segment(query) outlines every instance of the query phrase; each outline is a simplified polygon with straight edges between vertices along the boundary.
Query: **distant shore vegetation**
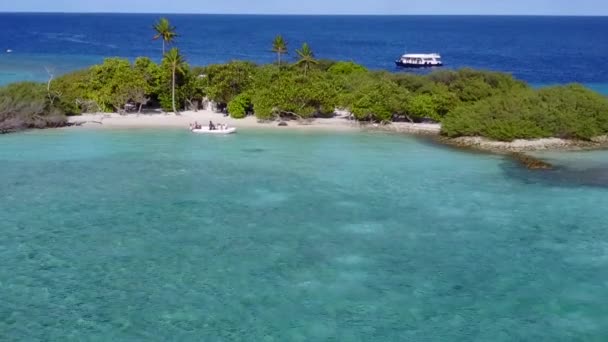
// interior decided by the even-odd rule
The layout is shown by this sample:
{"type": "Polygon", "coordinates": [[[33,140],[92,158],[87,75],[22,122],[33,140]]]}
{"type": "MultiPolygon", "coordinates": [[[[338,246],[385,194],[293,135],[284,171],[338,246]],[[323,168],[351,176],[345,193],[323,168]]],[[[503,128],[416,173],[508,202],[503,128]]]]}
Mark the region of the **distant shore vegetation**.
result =
{"type": "Polygon", "coordinates": [[[421,122],[437,122],[442,124],[442,134],[449,137],[480,136],[502,141],[554,137],[585,140],[608,133],[608,98],[577,84],[535,89],[505,73],[466,69],[436,71],[426,75],[369,70],[355,62],[317,59],[312,47],[307,44],[293,51],[291,62],[287,42],[281,35],[269,42],[268,52],[276,55],[277,63],[258,65],[244,60],[205,66],[191,66],[176,47],[165,52],[166,45],[174,44],[175,30],[168,21],[161,20],[154,26],[156,39],[162,39],[163,58],[160,64],[145,56],[132,61],[122,58],[108,58],[101,64],[54,78],[51,73],[47,83],[19,83],[0,88],[0,132],[29,128],[55,127],[67,123],[65,116],[94,112],[138,112],[155,109],[178,113],[183,110],[198,110],[211,100],[218,111],[224,111],[236,119],[252,115],[263,121],[294,119],[303,120],[333,116],[338,109],[350,112],[354,120],[381,123],[398,121],[421,122]]]}

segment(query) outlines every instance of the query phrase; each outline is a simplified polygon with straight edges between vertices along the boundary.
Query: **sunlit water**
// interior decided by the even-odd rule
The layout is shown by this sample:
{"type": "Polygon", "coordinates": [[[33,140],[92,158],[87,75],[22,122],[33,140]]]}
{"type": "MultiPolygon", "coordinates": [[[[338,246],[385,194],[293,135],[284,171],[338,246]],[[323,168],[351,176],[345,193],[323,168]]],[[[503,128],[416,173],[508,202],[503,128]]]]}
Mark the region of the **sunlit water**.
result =
{"type": "MultiPolygon", "coordinates": [[[[228,137],[194,136],[181,131],[126,130],[122,131],[93,131],[69,129],[0,136],[0,341],[70,340],[123,341],[608,341],[608,260],[608,184],[581,185],[568,179],[524,170],[502,157],[443,149],[408,137],[394,135],[257,132],[244,132],[228,137]]],[[[608,166],[608,154],[596,153],[594,168],[608,166]]],[[[552,160],[570,160],[561,154],[552,160]]]]}

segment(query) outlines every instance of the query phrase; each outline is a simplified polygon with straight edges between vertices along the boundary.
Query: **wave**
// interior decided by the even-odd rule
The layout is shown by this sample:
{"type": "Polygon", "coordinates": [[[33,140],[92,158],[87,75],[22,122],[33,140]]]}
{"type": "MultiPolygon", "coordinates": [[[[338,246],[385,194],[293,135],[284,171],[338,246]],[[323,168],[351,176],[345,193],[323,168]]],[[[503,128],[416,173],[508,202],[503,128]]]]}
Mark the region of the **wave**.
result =
{"type": "Polygon", "coordinates": [[[105,47],[115,49],[118,47],[114,44],[110,44],[86,40],[86,35],[82,34],[77,34],[55,33],[44,33],[43,35],[48,39],[52,40],[63,41],[79,44],[97,46],[105,47]]]}

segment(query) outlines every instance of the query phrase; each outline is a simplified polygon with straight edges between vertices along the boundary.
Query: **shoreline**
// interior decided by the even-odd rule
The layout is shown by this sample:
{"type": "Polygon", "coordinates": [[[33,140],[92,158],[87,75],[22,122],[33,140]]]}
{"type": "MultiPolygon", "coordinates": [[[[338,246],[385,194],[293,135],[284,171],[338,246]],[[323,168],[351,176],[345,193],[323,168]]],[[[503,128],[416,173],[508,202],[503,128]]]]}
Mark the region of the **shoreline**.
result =
{"type": "Polygon", "coordinates": [[[599,150],[608,148],[608,136],[601,136],[592,139],[589,141],[554,138],[526,139],[518,139],[508,142],[491,140],[483,137],[460,137],[454,138],[438,137],[438,141],[447,145],[459,148],[471,149],[485,152],[501,154],[524,153],[543,151],[549,152],[553,151],[558,152],[581,151],[592,150],[599,150]]]}
{"type": "Polygon", "coordinates": [[[438,136],[441,129],[440,124],[408,123],[402,122],[392,123],[388,125],[378,125],[363,123],[350,119],[348,113],[340,112],[333,118],[318,118],[307,120],[286,120],[287,126],[279,126],[279,121],[271,121],[265,122],[259,121],[253,115],[242,119],[236,119],[208,110],[200,110],[198,111],[185,111],[177,115],[173,113],[155,113],[129,114],[123,115],[115,113],[93,113],[68,117],[68,124],[67,129],[90,128],[97,129],[142,128],[179,128],[188,129],[189,124],[196,122],[205,126],[211,121],[216,124],[227,124],[238,129],[265,129],[311,131],[342,132],[354,132],[358,131],[404,133],[409,134],[438,136]]]}
{"type": "Polygon", "coordinates": [[[94,113],[68,117],[68,123],[74,127],[81,127],[103,129],[130,128],[179,128],[188,129],[189,125],[196,122],[205,127],[211,120],[214,124],[226,124],[237,129],[248,128],[270,128],[284,130],[306,130],[337,131],[354,131],[361,130],[361,125],[356,121],[350,120],[344,115],[331,118],[316,119],[308,121],[286,121],[288,126],[278,126],[278,122],[259,122],[253,115],[242,119],[235,119],[220,113],[207,110],[185,111],[177,115],[173,113],[149,113],[120,115],[115,113],[94,113]]]}
{"type": "Polygon", "coordinates": [[[340,112],[334,118],[318,118],[300,121],[295,120],[285,121],[288,126],[278,126],[278,121],[260,122],[253,115],[242,119],[235,119],[220,113],[207,110],[195,111],[184,111],[178,115],[171,113],[148,113],[123,115],[115,113],[94,113],[68,117],[68,128],[116,129],[121,128],[179,128],[188,129],[190,123],[198,122],[204,126],[210,121],[229,125],[238,129],[266,129],[333,132],[352,132],[359,131],[397,133],[428,136],[433,137],[437,142],[453,147],[500,154],[521,153],[543,151],[556,151],[560,152],[603,149],[608,148],[608,135],[595,138],[590,141],[572,140],[556,138],[530,139],[517,139],[511,142],[496,141],[481,137],[468,137],[448,138],[440,135],[442,125],[433,123],[419,123],[397,122],[386,125],[378,125],[362,123],[349,119],[348,113],[340,112]]]}

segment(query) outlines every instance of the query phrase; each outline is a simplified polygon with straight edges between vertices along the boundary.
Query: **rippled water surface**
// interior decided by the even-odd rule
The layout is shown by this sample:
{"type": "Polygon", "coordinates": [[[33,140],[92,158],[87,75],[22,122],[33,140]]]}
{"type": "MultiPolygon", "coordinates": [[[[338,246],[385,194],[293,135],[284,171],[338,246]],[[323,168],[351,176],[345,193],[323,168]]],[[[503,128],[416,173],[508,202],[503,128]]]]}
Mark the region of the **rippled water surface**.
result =
{"type": "MultiPolygon", "coordinates": [[[[608,226],[606,219],[608,188],[605,184],[582,185],[547,173],[532,173],[501,157],[460,152],[426,144],[412,138],[391,135],[258,132],[243,132],[231,137],[193,136],[181,131],[125,130],[110,131],[58,130],[0,136],[0,297],[0,340],[210,341],[608,341],[608,226]]],[[[600,153],[583,157],[553,156],[567,165],[570,160],[594,159],[594,167],[602,167],[607,155],[600,153]]]]}
{"type": "MultiPolygon", "coordinates": [[[[608,17],[466,16],[261,16],[239,15],[168,15],[180,34],[175,43],[182,51],[191,65],[203,65],[241,59],[262,63],[272,63],[276,55],[270,51],[272,39],[280,32],[289,43],[290,52],[286,58],[292,61],[298,56],[293,51],[304,42],[309,42],[318,59],[352,60],[373,69],[395,70],[394,60],[404,52],[441,52],[447,68],[471,67],[512,73],[517,77],[536,84],[584,83],[608,95],[608,67],[605,62],[608,51],[608,17]]],[[[59,73],[100,62],[104,57],[117,56],[132,58],[145,55],[155,59],[161,58],[161,43],[152,40],[153,32],[151,26],[158,18],[158,14],[64,14],[0,13],[0,84],[18,80],[47,80],[45,66],[53,68],[59,73]],[[10,55],[3,52],[8,49],[14,50],[10,55]]]]}

